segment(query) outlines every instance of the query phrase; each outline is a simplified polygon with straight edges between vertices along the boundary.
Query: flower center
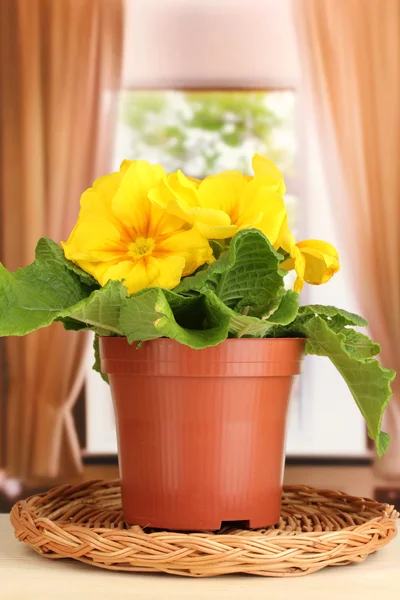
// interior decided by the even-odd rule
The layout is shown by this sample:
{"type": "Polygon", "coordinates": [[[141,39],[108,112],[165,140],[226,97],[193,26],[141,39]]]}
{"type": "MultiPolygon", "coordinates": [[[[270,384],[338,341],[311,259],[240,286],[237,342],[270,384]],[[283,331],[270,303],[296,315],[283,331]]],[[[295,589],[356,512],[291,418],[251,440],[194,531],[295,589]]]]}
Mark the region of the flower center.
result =
{"type": "Polygon", "coordinates": [[[130,243],[128,246],[128,253],[131,258],[138,260],[146,256],[151,255],[155,247],[155,243],[154,239],[150,238],[138,237],[135,242],[130,243]]]}

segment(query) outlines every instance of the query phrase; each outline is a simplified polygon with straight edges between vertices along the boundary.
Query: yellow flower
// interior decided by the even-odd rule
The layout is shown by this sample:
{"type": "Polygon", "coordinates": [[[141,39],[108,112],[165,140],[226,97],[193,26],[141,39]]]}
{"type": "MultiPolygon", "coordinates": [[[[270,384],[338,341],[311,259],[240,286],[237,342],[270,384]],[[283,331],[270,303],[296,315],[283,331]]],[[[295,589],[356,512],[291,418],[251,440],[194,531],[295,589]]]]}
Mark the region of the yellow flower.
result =
{"type": "Polygon", "coordinates": [[[286,215],[283,197],[285,190],[283,176],[279,170],[271,161],[256,154],[253,158],[254,177],[245,176],[237,171],[226,171],[207,177],[202,181],[187,178],[181,171],[169,175],[148,195],[152,202],[165,209],[170,214],[185,220],[188,224],[193,225],[208,239],[229,239],[240,230],[253,227],[261,230],[274,246],[286,215]]]}
{"type": "Polygon", "coordinates": [[[102,286],[110,280],[123,280],[130,293],[149,287],[158,286],[168,290],[177,286],[183,276],[191,274],[201,265],[212,260],[212,251],[207,241],[197,229],[189,227],[185,221],[167,213],[164,209],[149,201],[147,193],[165,177],[165,171],[158,165],[152,166],[144,161],[124,161],[119,172],[99,178],[81,197],[81,207],[78,221],[67,242],[62,244],[66,257],[94,276],[102,286]]]}
{"type": "Polygon", "coordinates": [[[280,264],[283,269],[290,270],[295,269],[297,276],[294,286],[295,291],[300,292],[304,286],[304,282],[316,285],[326,283],[340,268],[339,258],[337,250],[329,243],[319,240],[306,240],[296,243],[293,235],[290,231],[286,220],[280,234],[278,240],[279,246],[289,253],[290,257],[280,264]]]}
{"type": "Polygon", "coordinates": [[[284,196],[286,192],[286,188],[283,175],[277,166],[270,160],[257,153],[252,157],[252,164],[255,175],[263,180],[263,184],[278,192],[282,196],[284,196]]]}

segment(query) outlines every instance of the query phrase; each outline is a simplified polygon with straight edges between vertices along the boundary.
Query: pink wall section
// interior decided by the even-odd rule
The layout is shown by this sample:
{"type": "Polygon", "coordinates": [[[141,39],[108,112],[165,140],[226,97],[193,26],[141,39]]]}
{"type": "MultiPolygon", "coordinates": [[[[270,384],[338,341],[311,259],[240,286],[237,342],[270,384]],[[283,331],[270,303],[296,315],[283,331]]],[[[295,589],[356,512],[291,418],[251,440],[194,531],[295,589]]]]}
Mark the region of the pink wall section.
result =
{"type": "Polygon", "coordinates": [[[126,0],[126,27],[123,75],[123,87],[184,86],[192,87],[213,86],[295,86],[299,79],[299,68],[294,29],[290,9],[290,0],[126,0]]]}

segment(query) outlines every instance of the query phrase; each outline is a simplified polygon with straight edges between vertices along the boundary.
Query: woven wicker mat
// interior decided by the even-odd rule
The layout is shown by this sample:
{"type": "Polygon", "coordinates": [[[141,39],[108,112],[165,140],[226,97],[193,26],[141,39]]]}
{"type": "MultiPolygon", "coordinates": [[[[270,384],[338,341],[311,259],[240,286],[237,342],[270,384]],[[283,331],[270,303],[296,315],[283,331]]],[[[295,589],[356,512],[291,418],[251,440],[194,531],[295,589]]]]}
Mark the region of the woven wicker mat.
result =
{"type": "Polygon", "coordinates": [[[363,561],[367,556],[388,543],[396,536],[396,522],[399,515],[391,506],[329,490],[323,490],[302,486],[289,486],[284,489],[281,517],[277,525],[268,529],[250,530],[226,528],[214,533],[177,533],[126,526],[122,517],[120,487],[119,482],[92,481],[78,486],[63,486],[19,502],[12,509],[11,520],[17,538],[48,559],[70,558],[103,568],[114,570],[144,572],[161,572],[196,577],[212,576],[230,573],[245,573],[258,575],[283,577],[305,575],[330,565],[344,565],[363,561]]]}

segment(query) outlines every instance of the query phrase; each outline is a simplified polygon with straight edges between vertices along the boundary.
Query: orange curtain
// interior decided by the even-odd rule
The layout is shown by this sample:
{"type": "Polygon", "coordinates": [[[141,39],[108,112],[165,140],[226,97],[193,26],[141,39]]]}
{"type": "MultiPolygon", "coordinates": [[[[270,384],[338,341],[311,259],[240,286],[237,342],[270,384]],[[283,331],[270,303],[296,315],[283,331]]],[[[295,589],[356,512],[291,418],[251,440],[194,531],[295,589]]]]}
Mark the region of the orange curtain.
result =
{"type": "MultiPolygon", "coordinates": [[[[343,241],[351,252],[354,279],[363,313],[369,322],[372,335],[382,344],[382,363],[400,372],[400,129],[400,2],[396,0],[294,0],[295,23],[298,31],[301,62],[316,117],[325,168],[337,219],[343,234],[343,241]]],[[[400,477],[400,374],[394,384],[394,396],[387,411],[384,426],[391,434],[392,440],[389,452],[377,465],[378,472],[385,477],[400,477]]]]}
{"type": "MultiPolygon", "coordinates": [[[[1,249],[3,262],[11,271],[33,261],[36,242],[43,235],[59,241],[67,238],[77,216],[80,194],[109,164],[116,92],[120,78],[123,10],[121,0],[1,0],[0,5],[0,133],[1,249]]],[[[65,332],[59,323],[24,338],[7,339],[7,378],[8,382],[5,463],[8,474],[26,480],[73,477],[81,471],[80,451],[71,410],[83,384],[83,353],[86,340],[83,335],[65,332]]]]}

